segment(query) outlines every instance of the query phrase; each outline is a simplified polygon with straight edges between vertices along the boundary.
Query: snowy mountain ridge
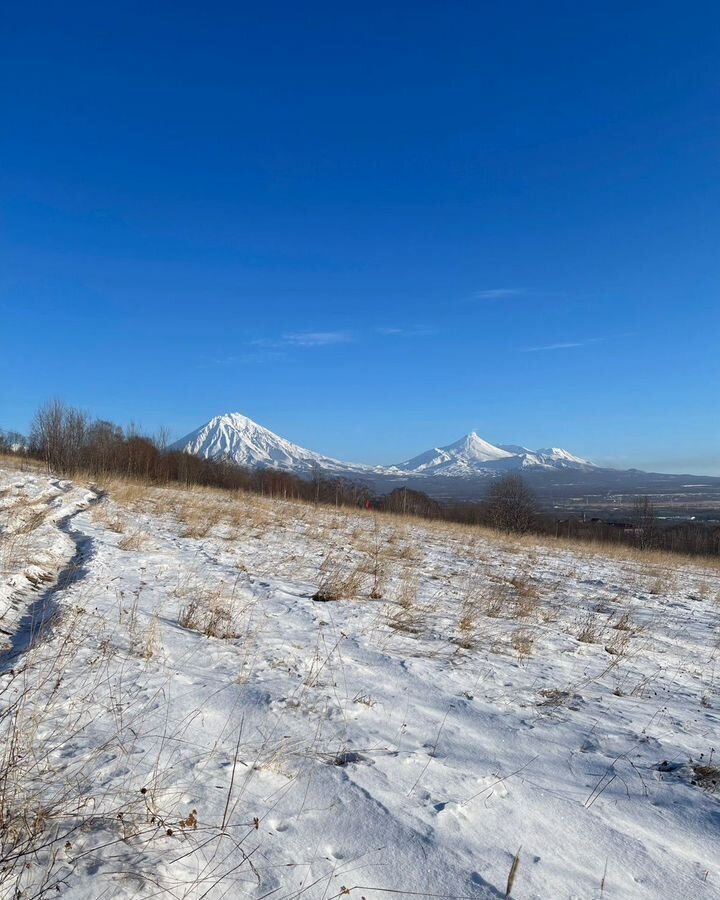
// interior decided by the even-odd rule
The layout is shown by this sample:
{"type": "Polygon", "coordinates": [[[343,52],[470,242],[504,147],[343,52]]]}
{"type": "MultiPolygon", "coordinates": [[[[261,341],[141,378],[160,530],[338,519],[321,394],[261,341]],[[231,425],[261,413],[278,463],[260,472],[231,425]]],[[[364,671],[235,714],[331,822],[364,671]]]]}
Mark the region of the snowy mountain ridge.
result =
{"type": "Polygon", "coordinates": [[[442,476],[468,477],[531,468],[538,469],[594,468],[593,464],[561,448],[546,448],[533,450],[517,445],[496,446],[486,441],[473,431],[457,441],[444,447],[432,448],[403,462],[388,466],[373,466],[346,462],[311,451],[281,437],[240,413],[227,413],[214,417],[202,426],[173,444],[172,448],[205,458],[222,459],[250,468],[272,468],[304,476],[321,470],[333,475],[442,476]]]}

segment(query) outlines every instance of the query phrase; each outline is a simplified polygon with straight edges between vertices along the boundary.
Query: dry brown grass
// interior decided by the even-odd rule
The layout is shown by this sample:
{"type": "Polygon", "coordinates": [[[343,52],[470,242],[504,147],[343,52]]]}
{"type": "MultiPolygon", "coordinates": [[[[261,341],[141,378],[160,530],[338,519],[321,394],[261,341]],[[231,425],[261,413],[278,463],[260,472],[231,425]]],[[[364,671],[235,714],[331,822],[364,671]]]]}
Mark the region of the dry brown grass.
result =
{"type": "Polygon", "coordinates": [[[115,533],[122,534],[126,529],[126,523],[105,503],[93,506],[91,514],[93,518],[109,530],[115,533]]]}
{"type": "Polygon", "coordinates": [[[419,605],[409,607],[397,606],[389,610],[386,617],[386,623],[391,630],[397,632],[402,632],[413,635],[419,635],[426,631],[429,610],[427,606],[418,604],[419,605]]]}
{"type": "Polygon", "coordinates": [[[34,533],[45,524],[51,511],[50,507],[39,507],[29,502],[27,498],[21,497],[2,509],[3,526],[0,530],[0,575],[7,576],[22,572],[30,583],[34,586],[53,579],[43,558],[42,550],[34,533]]]}
{"type": "Polygon", "coordinates": [[[481,608],[483,613],[490,618],[497,618],[502,617],[507,614],[511,603],[511,598],[509,589],[507,585],[501,582],[492,581],[487,584],[483,590],[481,600],[481,608]]]}
{"type": "Polygon", "coordinates": [[[385,605],[384,616],[384,621],[393,632],[400,632],[412,635],[418,635],[423,633],[427,630],[428,620],[432,613],[432,603],[419,601],[419,581],[417,573],[407,569],[400,577],[391,594],[389,603],[385,605]]]}
{"type": "Polygon", "coordinates": [[[527,658],[532,654],[534,645],[534,637],[527,629],[516,629],[511,636],[511,644],[521,661],[527,658]]]}
{"type": "Polygon", "coordinates": [[[140,529],[136,529],[127,534],[118,541],[117,547],[124,551],[137,551],[143,548],[148,543],[148,535],[140,529]]]}
{"type": "Polygon", "coordinates": [[[605,644],[605,649],[609,654],[619,656],[625,656],[629,648],[631,633],[629,630],[614,630],[605,644]]]}
{"type": "Polygon", "coordinates": [[[43,471],[46,469],[45,465],[42,461],[27,457],[11,454],[0,453],[0,464],[5,468],[23,471],[43,471]]]}
{"type": "Polygon", "coordinates": [[[211,587],[199,584],[184,586],[175,593],[186,601],[179,611],[178,624],[185,628],[202,634],[209,637],[227,640],[240,637],[243,632],[241,622],[242,610],[236,590],[237,583],[230,589],[221,584],[211,587]]]}
{"type": "Polygon", "coordinates": [[[720,792],[720,766],[712,765],[694,764],[692,768],[695,783],[700,787],[712,793],[720,792]]]}
{"type": "Polygon", "coordinates": [[[593,644],[599,642],[601,630],[596,615],[592,613],[589,613],[581,619],[576,636],[578,641],[584,643],[593,644]]]}
{"type": "Polygon", "coordinates": [[[478,645],[480,629],[479,617],[480,613],[479,604],[476,602],[463,602],[458,622],[458,635],[456,639],[457,645],[466,649],[471,649],[478,645]]]}
{"type": "Polygon", "coordinates": [[[537,613],[540,596],[539,587],[526,575],[517,575],[511,579],[510,584],[514,589],[515,593],[512,599],[514,610],[514,616],[518,618],[529,618],[537,613]]]}
{"type": "Polygon", "coordinates": [[[323,602],[357,599],[361,598],[367,586],[368,580],[367,572],[361,565],[349,563],[330,554],[329,553],[320,568],[320,580],[317,590],[313,596],[313,600],[323,602]]]}
{"type": "MultiPolygon", "coordinates": [[[[311,503],[298,500],[271,499],[240,491],[176,484],[159,486],[111,476],[99,485],[121,504],[151,504],[161,513],[173,509],[184,495],[206,503],[220,503],[223,507],[236,506],[235,510],[222,516],[244,528],[250,526],[260,530],[276,523],[303,521],[332,513],[341,521],[367,535],[373,521],[377,521],[390,531],[405,531],[408,538],[390,551],[398,558],[413,559],[422,558],[423,535],[458,542],[474,560],[479,560],[478,541],[486,542],[500,551],[511,555],[523,552],[530,560],[542,558],[548,547],[572,553],[582,562],[590,558],[627,561],[645,570],[648,566],[662,567],[672,573],[684,565],[720,574],[720,558],[687,556],[662,551],[642,550],[624,545],[591,543],[560,537],[529,535],[503,535],[487,527],[434,520],[426,520],[371,510],[316,507],[311,503]]],[[[196,513],[185,511],[192,517],[196,513]]]]}

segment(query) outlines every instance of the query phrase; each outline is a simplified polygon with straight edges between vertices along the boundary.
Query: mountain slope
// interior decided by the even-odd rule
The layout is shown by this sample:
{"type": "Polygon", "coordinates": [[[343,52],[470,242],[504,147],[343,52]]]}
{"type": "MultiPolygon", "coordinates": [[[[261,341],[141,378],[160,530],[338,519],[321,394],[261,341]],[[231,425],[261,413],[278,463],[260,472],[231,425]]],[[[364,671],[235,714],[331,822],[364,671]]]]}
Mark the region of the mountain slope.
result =
{"type": "Polygon", "coordinates": [[[480,469],[486,469],[488,463],[513,457],[512,453],[486,442],[475,433],[472,432],[455,442],[442,448],[434,448],[393,467],[404,472],[419,474],[467,475],[476,473],[480,469]]]}
{"type": "Polygon", "coordinates": [[[179,440],[170,447],[204,458],[225,459],[239,465],[251,468],[274,468],[306,476],[320,469],[335,473],[356,472],[373,472],[372,467],[343,462],[308,450],[281,437],[239,413],[228,413],[214,417],[202,426],[179,440]]]}

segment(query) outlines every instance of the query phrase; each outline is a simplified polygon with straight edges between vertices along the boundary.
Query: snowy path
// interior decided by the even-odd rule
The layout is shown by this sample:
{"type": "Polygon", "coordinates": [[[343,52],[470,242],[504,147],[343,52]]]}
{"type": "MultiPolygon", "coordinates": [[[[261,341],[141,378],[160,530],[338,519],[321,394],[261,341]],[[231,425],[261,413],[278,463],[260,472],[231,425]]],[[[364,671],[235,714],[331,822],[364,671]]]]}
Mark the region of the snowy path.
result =
{"type": "Polygon", "coordinates": [[[47,618],[53,614],[53,598],[56,591],[78,576],[85,550],[75,538],[71,525],[72,518],[98,498],[96,492],[77,488],[70,482],[33,475],[8,472],[3,479],[0,496],[0,521],[2,576],[0,583],[0,659],[7,659],[27,649],[47,618]]]}
{"type": "MultiPolygon", "coordinates": [[[[63,614],[0,699],[24,698],[22,713],[53,789],[42,791],[50,830],[64,835],[50,878],[68,898],[182,897],[385,898],[393,896],[503,898],[514,855],[522,844],[513,898],[720,898],[720,797],[700,774],[720,742],[717,569],[640,563],[497,542],[466,533],[246,498],[200,497],[192,509],[183,492],[157,491],[131,509],[109,500],[74,517],[73,526],[93,548],[81,579],[62,585],[54,596],[63,614]],[[367,567],[359,599],[322,603],[311,600],[330,564],[367,567]],[[382,547],[382,590],[371,600],[367,586],[376,572],[382,547]],[[216,638],[200,633],[213,611],[216,638]]],[[[23,496],[52,510],[54,559],[70,559],[74,545],[56,523],[91,498],[89,490],[15,472],[0,472],[6,500],[23,496]]],[[[42,868],[36,859],[22,877],[36,885],[42,868]]]]}

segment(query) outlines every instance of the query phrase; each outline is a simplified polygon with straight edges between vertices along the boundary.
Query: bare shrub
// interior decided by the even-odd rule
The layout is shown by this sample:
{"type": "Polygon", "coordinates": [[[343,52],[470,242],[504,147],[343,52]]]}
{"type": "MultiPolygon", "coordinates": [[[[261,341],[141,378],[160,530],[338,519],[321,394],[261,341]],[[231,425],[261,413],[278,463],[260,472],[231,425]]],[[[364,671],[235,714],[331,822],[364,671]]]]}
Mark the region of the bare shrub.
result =
{"type": "Polygon", "coordinates": [[[519,474],[513,473],[497,479],[491,484],[486,496],[486,512],[491,525],[499,531],[522,534],[527,533],[532,527],[536,514],[536,506],[534,496],[519,474]]]}

